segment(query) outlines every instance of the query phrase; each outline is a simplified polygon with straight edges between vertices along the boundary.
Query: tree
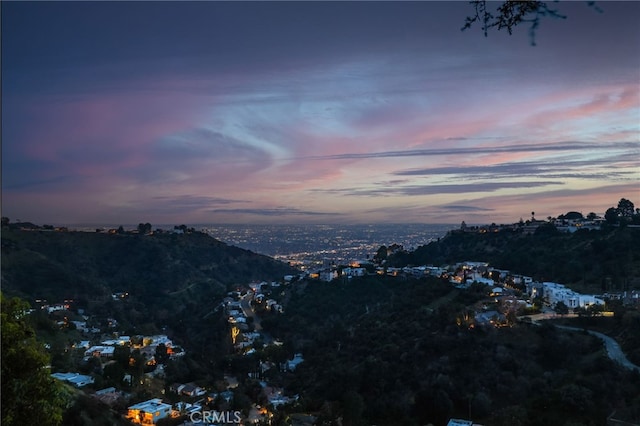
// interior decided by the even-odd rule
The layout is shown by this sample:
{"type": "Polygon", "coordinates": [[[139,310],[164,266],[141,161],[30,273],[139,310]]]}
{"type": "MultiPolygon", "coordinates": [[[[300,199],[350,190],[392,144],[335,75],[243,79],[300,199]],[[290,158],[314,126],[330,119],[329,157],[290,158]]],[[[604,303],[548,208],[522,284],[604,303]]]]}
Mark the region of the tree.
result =
{"type": "Polygon", "coordinates": [[[343,414],[343,418],[344,424],[348,426],[360,424],[362,417],[364,411],[365,405],[364,401],[361,395],[355,391],[349,391],[344,395],[342,400],[343,414]]]}
{"type": "Polygon", "coordinates": [[[141,234],[146,234],[150,233],[152,229],[152,225],[149,223],[139,223],[138,226],[138,232],[141,234]]]}
{"type": "Polygon", "coordinates": [[[44,350],[44,346],[36,340],[34,331],[27,321],[29,306],[25,301],[17,298],[7,299],[0,292],[1,308],[1,352],[2,356],[1,375],[2,379],[1,406],[1,422],[4,426],[39,425],[58,425],[62,420],[63,411],[66,407],[68,397],[62,384],[56,381],[50,375],[50,371],[46,367],[49,363],[49,356],[44,350]]]}
{"type": "Polygon", "coordinates": [[[484,392],[478,392],[473,398],[470,403],[472,408],[471,411],[475,417],[485,417],[491,414],[491,408],[492,402],[490,397],[484,392]]]}
{"type": "Polygon", "coordinates": [[[125,375],[125,371],[123,366],[116,362],[108,364],[104,367],[103,372],[103,377],[108,380],[111,384],[119,386],[121,385],[125,375]]]}
{"type": "Polygon", "coordinates": [[[383,245],[377,250],[375,257],[374,255],[374,261],[377,263],[381,263],[386,260],[387,260],[388,254],[387,247],[383,245]]]}
{"type": "MultiPolygon", "coordinates": [[[[537,0],[528,0],[520,1],[506,0],[502,2],[488,2],[485,0],[473,0],[469,2],[474,8],[474,13],[466,18],[465,23],[461,30],[466,30],[476,23],[480,24],[486,38],[490,30],[501,30],[506,29],[510,36],[516,27],[524,23],[530,25],[529,30],[531,45],[535,45],[535,35],[542,18],[549,17],[560,19],[566,19],[566,15],[562,14],[555,8],[550,6],[548,2],[537,0]],[[491,5],[491,9],[487,8],[491,5]]],[[[594,1],[588,1],[587,4],[599,12],[603,11],[596,6],[594,1]]]]}
{"type": "Polygon", "coordinates": [[[164,364],[168,361],[169,357],[166,345],[163,343],[161,343],[156,346],[155,354],[155,358],[156,362],[160,364],[164,364]]]}
{"type": "Polygon", "coordinates": [[[610,207],[605,213],[605,219],[608,224],[614,224],[618,223],[618,213],[616,208],[612,207],[610,207]]]}
{"type": "Polygon", "coordinates": [[[561,302],[557,302],[554,308],[554,310],[557,314],[561,315],[565,315],[569,313],[569,309],[567,305],[564,302],[560,301],[561,302]]]}
{"type": "Polygon", "coordinates": [[[127,346],[115,346],[114,351],[113,357],[112,359],[122,366],[120,367],[126,368],[128,367],[130,355],[130,348],[127,346]]]}
{"type": "Polygon", "coordinates": [[[535,235],[539,235],[546,236],[555,235],[559,233],[556,226],[552,223],[545,223],[536,228],[536,229],[534,233],[535,235]]]}
{"type": "Polygon", "coordinates": [[[587,307],[587,312],[589,316],[596,316],[601,315],[604,310],[604,306],[602,305],[596,304],[592,304],[587,307]]]}
{"type": "Polygon", "coordinates": [[[632,217],[634,213],[634,204],[630,201],[622,197],[618,203],[617,210],[618,216],[627,219],[632,217]]]}

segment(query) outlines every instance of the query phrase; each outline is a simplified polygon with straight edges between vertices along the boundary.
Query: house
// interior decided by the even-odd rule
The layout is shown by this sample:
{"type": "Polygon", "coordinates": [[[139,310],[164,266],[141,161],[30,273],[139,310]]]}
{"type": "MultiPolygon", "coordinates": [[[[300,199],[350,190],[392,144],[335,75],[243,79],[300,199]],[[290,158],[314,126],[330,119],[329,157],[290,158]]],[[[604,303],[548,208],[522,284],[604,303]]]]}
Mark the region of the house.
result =
{"type": "Polygon", "coordinates": [[[198,404],[192,404],[181,401],[175,404],[175,408],[172,413],[172,417],[178,417],[183,414],[189,416],[193,413],[202,411],[202,406],[198,404]]]}
{"type": "Polygon", "coordinates": [[[86,321],[69,321],[74,324],[74,325],[78,331],[87,332],[90,330],[87,327],[86,321]]]}
{"type": "Polygon", "coordinates": [[[53,305],[49,306],[50,305],[44,305],[41,309],[46,309],[48,313],[53,313],[51,312],[67,310],[71,307],[68,303],[64,304],[62,303],[61,303],[53,305]]]}
{"type": "Polygon", "coordinates": [[[88,340],[83,340],[78,343],[74,344],[74,348],[82,348],[86,350],[87,349],[90,347],[90,341],[88,340]]]}
{"type": "Polygon", "coordinates": [[[277,388],[268,386],[264,386],[262,393],[263,395],[269,402],[269,403],[275,407],[296,401],[298,398],[298,396],[291,397],[285,396],[282,388],[277,388]]]}
{"type": "Polygon", "coordinates": [[[386,274],[390,276],[398,276],[401,274],[402,270],[401,268],[389,267],[388,267],[386,271],[386,274]]]}
{"type": "Polygon", "coordinates": [[[185,386],[185,384],[175,383],[171,385],[170,384],[169,391],[178,394],[180,394],[182,390],[185,386]]]}
{"type": "Polygon", "coordinates": [[[230,309],[242,309],[242,306],[240,301],[232,301],[227,304],[229,310],[230,309]]]}
{"type": "Polygon", "coordinates": [[[297,368],[298,365],[304,361],[302,354],[298,353],[297,353],[292,360],[289,360],[283,364],[286,370],[293,371],[297,368]]]}
{"type": "Polygon", "coordinates": [[[104,395],[110,393],[115,393],[116,391],[115,387],[107,387],[109,388],[102,389],[95,392],[95,395],[104,395]]]}
{"type": "Polygon", "coordinates": [[[171,415],[172,408],[170,404],[163,403],[160,398],[156,398],[133,405],[128,408],[127,418],[134,423],[144,425],[154,425],[161,419],[165,418],[171,415]]]}
{"type": "Polygon", "coordinates": [[[117,391],[114,387],[111,387],[96,391],[93,395],[93,397],[105,404],[109,406],[115,405],[118,401],[124,397],[124,393],[117,391]]]}
{"type": "Polygon", "coordinates": [[[488,311],[476,314],[475,319],[476,324],[480,325],[485,326],[491,325],[496,326],[505,322],[506,320],[505,315],[494,310],[488,311]]]}
{"type": "Polygon", "coordinates": [[[418,278],[428,274],[427,267],[425,266],[420,266],[416,267],[407,267],[403,268],[403,272],[408,275],[410,275],[418,278]]]}
{"type": "Polygon", "coordinates": [[[113,357],[114,352],[115,348],[112,346],[92,346],[92,347],[85,351],[85,356],[104,357],[109,357],[107,358],[113,357]]]}
{"type": "Polygon", "coordinates": [[[324,271],[320,272],[319,277],[320,280],[324,281],[329,282],[337,278],[338,276],[337,271],[333,270],[335,271],[324,271]]]}
{"type": "Polygon", "coordinates": [[[503,288],[499,287],[494,287],[492,290],[490,295],[491,297],[500,296],[503,294],[503,288]]]}
{"type": "Polygon", "coordinates": [[[576,292],[568,288],[561,284],[550,282],[544,282],[542,286],[543,288],[543,296],[548,303],[553,306],[561,302],[571,309],[587,307],[593,305],[604,305],[604,299],[590,295],[584,295],[576,292]]]}
{"type": "Polygon", "coordinates": [[[89,384],[94,383],[94,379],[90,376],[84,375],[77,373],[54,373],[50,375],[59,380],[67,382],[77,387],[83,387],[89,384]]]}
{"type": "Polygon", "coordinates": [[[481,425],[473,422],[469,420],[457,419],[450,419],[448,423],[447,422],[447,426],[483,426],[481,425]]]}
{"type": "Polygon", "coordinates": [[[129,344],[131,339],[130,336],[120,336],[117,340],[117,344],[122,345],[124,345],[129,344]]]}
{"type": "Polygon", "coordinates": [[[220,392],[218,395],[219,397],[223,399],[228,403],[232,401],[234,396],[233,392],[229,390],[225,390],[227,391],[220,392]]]}
{"type": "Polygon", "coordinates": [[[446,269],[441,268],[437,267],[427,266],[426,271],[429,275],[437,277],[441,277],[443,275],[447,272],[446,269]]]}
{"type": "Polygon", "coordinates": [[[472,426],[473,424],[473,422],[468,420],[454,419],[450,419],[448,423],[447,422],[447,426],[472,426]]]}
{"type": "Polygon", "coordinates": [[[472,283],[476,283],[483,284],[487,286],[494,286],[495,284],[495,282],[490,278],[477,277],[472,280],[472,283]]]}
{"type": "Polygon", "coordinates": [[[206,391],[193,383],[188,383],[183,386],[180,392],[184,395],[189,396],[202,396],[206,394],[206,391]]]}
{"type": "Polygon", "coordinates": [[[347,267],[349,268],[345,268],[341,271],[343,276],[360,277],[366,275],[366,270],[365,268],[357,267],[347,267]]]}

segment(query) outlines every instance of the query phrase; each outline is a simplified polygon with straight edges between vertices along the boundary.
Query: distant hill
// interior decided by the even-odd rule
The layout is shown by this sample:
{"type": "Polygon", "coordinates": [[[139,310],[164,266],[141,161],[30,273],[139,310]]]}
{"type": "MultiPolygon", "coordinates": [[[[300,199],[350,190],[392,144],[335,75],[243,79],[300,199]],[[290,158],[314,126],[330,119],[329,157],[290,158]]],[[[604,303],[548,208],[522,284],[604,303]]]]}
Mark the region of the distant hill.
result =
{"type": "Polygon", "coordinates": [[[257,279],[275,279],[292,272],[292,268],[271,258],[226,244],[200,232],[182,234],[164,233],[145,235],[128,233],[122,234],[59,231],[39,229],[23,230],[5,226],[2,230],[2,288],[4,293],[20,296],[32,301],[36,298],[46,299],[53,303],[72,298],[78,306],[109,302],[113,292],[128,292],[132,298],[153,305],[152,301],[169,296],[174,301],[192,301],[207,295],[225,292],[230,284],[244,284],[257,279]]]}
{"type": "Polygon", "coordinates": [[[555,281],[570,285],[574,288],[596,292],[630,290],[640,288],[640,228],[630,227],[607,227],[602,230],[581,230],[574,233],[561,233],[552,226],[542,226],[535,232],[530,234],[505,230],[483,233],[452,231],[445,237],[410,252],[400,252],[390,256],[387,263],[391,266],[418,265],[429,264],[438,265],[455,263],[467,260],[488,262],[494,267],[530,276],[539,281],[555,281]]]}

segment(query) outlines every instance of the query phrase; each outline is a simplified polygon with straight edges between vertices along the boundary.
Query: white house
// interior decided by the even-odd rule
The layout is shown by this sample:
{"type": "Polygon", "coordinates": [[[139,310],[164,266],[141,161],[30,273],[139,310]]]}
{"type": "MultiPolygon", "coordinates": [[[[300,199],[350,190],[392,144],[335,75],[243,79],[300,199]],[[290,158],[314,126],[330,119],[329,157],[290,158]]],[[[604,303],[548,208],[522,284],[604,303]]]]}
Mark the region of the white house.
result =
{"type": "Polygon", "coordinates": [[[156,424],[159,420],[170,416],[172,408],[170,404],[163,403],[160,398],[155,398],[150,400],[133,405],[128,408],[127,418],[134,423],[147,425],[156,424]]]}
{"type": "Polygon", "coordinates": [[[604,300],[592,295],[584,295],[576,292],[568,288],[561,284],[550,282],[544,282],[542,286],[543,290],[543,297],[547,300],[549,304],[553,306],[560,302],[564,303],[570,309],[587,307],[593,305],[604,305],[604,300]]]}

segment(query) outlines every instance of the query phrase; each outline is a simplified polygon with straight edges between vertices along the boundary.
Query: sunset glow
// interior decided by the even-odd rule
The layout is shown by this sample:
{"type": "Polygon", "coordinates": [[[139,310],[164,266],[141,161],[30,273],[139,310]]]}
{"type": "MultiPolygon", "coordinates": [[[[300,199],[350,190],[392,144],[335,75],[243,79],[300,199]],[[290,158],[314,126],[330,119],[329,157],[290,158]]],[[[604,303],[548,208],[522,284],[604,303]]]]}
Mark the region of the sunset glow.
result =
{"type": "Polygon", "coordinates": [[[623,197],[640,202],[640,2],[604,2],[602,14],[580,2],[561,4],[568,20],[544,20],[531,47],[526,27],[511,35],[492,32],[486,39],[479,28],[459,31],[471,10],[465,2],[348,2],[2,2],[2,215],[38,223],[399,223],[466,223],[514,222],[535,210],[540,217],[555,216],[571,210],[601,214],[623,197]]]}

